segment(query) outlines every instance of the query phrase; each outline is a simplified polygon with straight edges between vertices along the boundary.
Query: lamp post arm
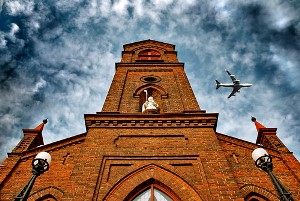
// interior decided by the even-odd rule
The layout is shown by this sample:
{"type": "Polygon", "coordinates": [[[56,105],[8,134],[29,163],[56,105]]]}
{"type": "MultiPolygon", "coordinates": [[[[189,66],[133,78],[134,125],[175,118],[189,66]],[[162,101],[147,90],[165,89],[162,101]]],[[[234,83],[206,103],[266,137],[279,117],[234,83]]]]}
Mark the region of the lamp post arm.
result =
{"type": "Polygon", "coordinates": [[[31,190],[36,179],[39,175],[37,174],[33,174],[29,181],[26,184],[20,192],[14,199],[14,201],[27,201],[27,199],[29,196],[31,190]]]}
{"type": "Polygon", "coordinates": [[[270,177],[280,196],[280,200],[283,201],[294,201],[294,200],[291,194],[281,183],[277,177],[273,174],[272,169],[267,168],[266,171],[270,177]]]}

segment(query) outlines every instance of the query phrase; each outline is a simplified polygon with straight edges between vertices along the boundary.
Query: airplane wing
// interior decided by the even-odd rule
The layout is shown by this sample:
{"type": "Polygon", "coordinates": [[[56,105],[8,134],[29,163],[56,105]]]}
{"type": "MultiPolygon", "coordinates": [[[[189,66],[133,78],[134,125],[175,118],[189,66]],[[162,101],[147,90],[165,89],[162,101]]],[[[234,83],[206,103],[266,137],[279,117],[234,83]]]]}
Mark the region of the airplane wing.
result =
{"type": "Polygon", "coordinates": [[[226,71],[232,80],[232,81],[234,84],[238,84],[241,82],[235,78],[235,75],[232,75],[227,69],[226,71]]]}
{"type": "Polygon", "coordinates": [[[228,100],[231,96],[235,96],[235,93],[239,92],[240,87],[233,87],[233,89],[231,93],[228,97],[228,100]]]}

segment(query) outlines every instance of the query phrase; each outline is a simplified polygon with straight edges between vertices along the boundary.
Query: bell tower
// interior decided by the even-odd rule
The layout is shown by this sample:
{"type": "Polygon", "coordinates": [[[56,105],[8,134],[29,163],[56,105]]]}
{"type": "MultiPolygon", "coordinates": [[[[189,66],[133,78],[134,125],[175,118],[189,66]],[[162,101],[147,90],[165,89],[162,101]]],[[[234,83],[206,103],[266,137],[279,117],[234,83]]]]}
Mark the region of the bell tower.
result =
{"type": "Polygon", "coordinates": [[[116,63],[116,72],[112,83],[103,107],[102,112],[136,113],[142,112],[142,107],[144,103],[149,97],[153,97],[154,101],[158,104],[160,110],[151,112],[162,114],[165,113],[178,113],[196,111],[200,111],[199,107],[188,80],[184,71],[184,64],[179,62],[177,58],[177,53],[175,50],[175,45],[149,40],[124,45],[122,56],[121,63],[116,63]]]}

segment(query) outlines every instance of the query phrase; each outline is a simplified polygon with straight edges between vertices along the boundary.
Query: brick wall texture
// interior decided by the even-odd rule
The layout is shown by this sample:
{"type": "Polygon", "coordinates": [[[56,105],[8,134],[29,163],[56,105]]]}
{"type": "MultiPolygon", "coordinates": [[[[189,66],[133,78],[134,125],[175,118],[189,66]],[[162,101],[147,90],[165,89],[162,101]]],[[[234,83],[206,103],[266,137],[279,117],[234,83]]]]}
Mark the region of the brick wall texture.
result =
{"type": "MultiPolygon", "coordinates": [[[[102,110],[94,114],[85,114],[86,132],[78,135],[42,146],[34,147],[22,146],[22,139],[17,147],[22,147],[22,151],[14,149],[0,167],[0,200],[13,200],[31,176],[32,161],[36,154],[42,151],[50,152],[52,159],[49,170],[37,178],[29,197],[29,201],[56,200],[106,200],[112,201],[133,200],[136,195],[151,185],[162,191],[174,200],[191,201],[216,201],[221,200],[252,201],[259,200],[280,201],[276,190],[267,174],[256,167],[251,157],[252,151],[260,145],[238,139],[216,132],[216,128],[218,117],[218,113],[209,113],[200,109],[185,73],[183,63],[178,62],[175,46],[170,44],[151,40],[146,40],[125,45],[121,62],[116,64],[116,72],[102,110]],[[142,112],[141,107],[147,98],[144,89],[159,105],[159,110],[155,112],[142,112]],[[143,61],[139,60],[139,53],[146,50],[155,50],[161,56],[151,57],[151,51],[148,59],[143,54],[143,61]]],[[[265,149],[273,157],[274,173],[282,183],[292,194],[295,200],[300,200],[300,163],[279,139],[273,129],[271,133],[265,128],[266,133],[261,133],[262,142],[266,142],[265,149]]],[[[33,141],[37,135],[26,135],[26,141],[33,141]]]]}

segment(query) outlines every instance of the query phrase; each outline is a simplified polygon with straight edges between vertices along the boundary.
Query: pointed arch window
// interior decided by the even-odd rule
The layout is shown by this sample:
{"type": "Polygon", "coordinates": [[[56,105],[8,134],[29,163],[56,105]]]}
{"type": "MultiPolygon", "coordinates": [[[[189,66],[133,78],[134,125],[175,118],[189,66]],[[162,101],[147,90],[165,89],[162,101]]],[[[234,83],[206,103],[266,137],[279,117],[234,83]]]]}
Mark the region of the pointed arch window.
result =
{"type": "Polygon", "coordinates": [[[139,53],[138,56],[138,60],[147,61],[147,60],[154,61],[152,60],[160,61],[161,59],[161,55],[158,51],[151,49],[147,49],[149,50],[145,50],[139,53]]]}
{"type": "Polygon", "coordinates": [[[57,201],[57,199],[53,196],[49,194],[47,195],[46,195],[36,200],[37,201],[57,201]]]}
{"type": "Polygon", "coordinates": [[[265,197],[264,196],[254,192],[249,193],[245,198],[245,201],[271,201],[265,197]]]}
{"type": "Polygon", "coordinates": [[[131,200],[134,201],[174,201],[176,200],[171,198],[172,195],[168,196],[166,192],[164,192],[156,187],[156,186],[152,184],[145,189],[139,192],[138,195],[134,197],[135,198],[131,200]]]}

